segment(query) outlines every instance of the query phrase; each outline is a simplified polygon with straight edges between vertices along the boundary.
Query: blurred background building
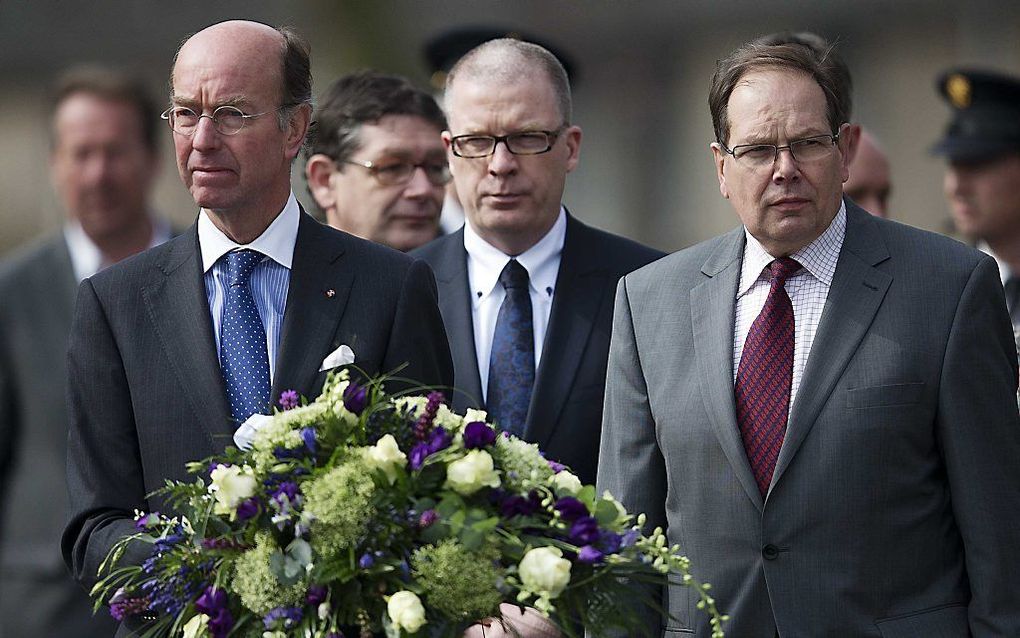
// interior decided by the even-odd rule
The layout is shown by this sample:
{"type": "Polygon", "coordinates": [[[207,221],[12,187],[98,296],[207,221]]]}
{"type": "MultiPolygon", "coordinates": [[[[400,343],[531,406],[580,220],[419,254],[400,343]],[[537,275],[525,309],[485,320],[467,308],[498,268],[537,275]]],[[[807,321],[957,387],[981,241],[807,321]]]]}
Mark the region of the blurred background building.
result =
{"type": "MultiPolygon", "coordinates": [[[[316,95],[339,75],[364,67],[405,75],[424,87],[432,74],[421,52],[425,43],[441,32],[457,27],[486,26],[529,33],[562,49],[574,62],[574,119],[584,130],[580,167],[568,181],[565,202],[582,220],[666,250],[676,250],[734,227],[737,218],[719,194],[708,144],[713,136],[706,98],[715,60],[752,37],[779,30],[811,30],[835,41],[855,80],[855,118],[879,138],[890,156],[894,189],[890,204],[892,217],[930,230],[947,231],[949,218],[942,192],[943,162],[927,153],[948,120],[948,107],[936,96],[934,77],[949,66],[981,66],[1020,75],[1020,3],[1004,0],[927,0],[824,2],[813,0],[668,0],[584,2],[577,0],[308,0],[283,3],[269,0],[158,3],[117,0],[78,3],[53,0],[4,0],[0,5],[0,224],[0,254],[60,224],[62,216],[48,181],[47,91],[56,76],[70,65],[93,62],[120,66],[143,76],[164,96],[172,56],[180,40],[204,26],[233,17],[294,26],[311,42],[316,95]]],[[[180,225],[189,225],[197,211],[176,175],[169,129],[164,129],[164,165],[154,198],[159,211],[180,225]]],[[[309,210],[315,209],[302,186],[296,193],[309,210]]],[[[296,184],[303,164],[295,164],[296,184]]]]}

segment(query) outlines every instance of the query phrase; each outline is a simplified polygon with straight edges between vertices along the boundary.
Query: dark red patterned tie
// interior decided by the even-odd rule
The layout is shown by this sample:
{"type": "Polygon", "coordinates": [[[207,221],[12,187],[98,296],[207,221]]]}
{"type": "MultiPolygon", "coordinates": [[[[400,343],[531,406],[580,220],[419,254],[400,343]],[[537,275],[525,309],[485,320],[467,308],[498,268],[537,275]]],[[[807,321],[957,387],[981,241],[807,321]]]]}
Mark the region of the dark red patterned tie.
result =
{"type": "Polygon", "coordinates": [[[802,267],[793,258],[783,257],[773,261],[768,267],[771,277],[771,286],[763,308],[752,324],[744,344],[735,385],[736,415],[747,457],[762,495],[767,493],[785,433],[791,393],[794,347],[794,315],[792,305],[784,286],[787,278],[802,267]]]}

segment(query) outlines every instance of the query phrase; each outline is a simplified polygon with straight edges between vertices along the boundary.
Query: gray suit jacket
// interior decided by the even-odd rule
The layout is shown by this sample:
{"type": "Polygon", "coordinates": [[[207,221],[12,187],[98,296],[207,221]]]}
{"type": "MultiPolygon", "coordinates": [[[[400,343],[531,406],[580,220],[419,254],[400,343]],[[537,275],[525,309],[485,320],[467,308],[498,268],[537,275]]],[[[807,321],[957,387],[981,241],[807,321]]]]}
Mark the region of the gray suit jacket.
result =
{"type": "MultiPolygon", "coordinates": [[[[132,510],[172,511],[160,497],[145,498],[168,479],[189,480],[184,464],[216,453],[229,444],[234,430],[215,347],[212,323],[204,287],[196,226],[183,235],[85,280],[80,287],[68,354],[71,420],[67,474],[72,514],[63,535],[63,556],[77,579],[88,588],[95,584],[97,568],[115,542],[133,531],[132,510]]],[[[273,403],[288,388],[310,398],[319,394],[326,373],[317,372],[324,357],[344,343],[356,353],[355,365],[369,374],[388,372],[408,362],[401,375],[430,385],[452,386],[453,368],[436,298],[434,279],[427,265],[390,249],[329,228],[302,214],[298,234],[272,389],[273,403]]],[[[141,561],[147,553],[144,547],[132,546],[126,560],[141,561]]]]}
{"type": "Polygon", "coordinates": [[[105,612],[92,617],[91,604],[85,592],[72,580],[60,556],[60,535],[67,517],[67,495],[65,473],[67,433],[66,390],[66,352],[72,317],[76,282],[64,235],[58,232],[4,262],[0,269],[0,467],[0,607],[0,636],[44,636],[58,638],[110,638],[117,625],[105,612]]]}
{"type": "MultiPolygon", "coordinates": [[[[566,234],[550,318],[525,427],[524,438],[539,445],[549,458],[567,464],[587,484],[594,483],[602,416],[601,411],[612,318],[612,295],[621,276],[664,255],[659,251],[588,226],[568,214],[566,234]]],[[[439,290],[439,299],[454,361],[457,392],[452,405],[458,412],[468,407],[482,407],[482,392],[474,339],[471,295],[467,274],[467,256],[462,229],[411,253],[427,261],[435,272],[439,290]]]]}
{"type": "MultiPolygon", "coordinates": [[[[851,636],[1020,636],[1020,592],[1011,574],[1020,560],[1020,423],[1016,405],[1017,359],[994,260],[950,239],[871,216],[849,202],[846,236],[825,307],[796,398],[769,493],[764,501],[754,482],[737,428],[733,395],[732,348],[735,297],[744,243],[743,228],[673,255],[626,277],[619,285],[610,358],[598,484],[621,498],[630,511],[647,512],[650,527],[661,526],[692,560],[696,577],[711,582],[720,609],[732,616],[726,635],[749,638],[851,636]]],[[[662,601],[676,620],[663,625],[650,614],[648,624],[656,636],[709,635],[706,615],[695,610],[696,595],[684,588],[670,586],[662,601]]]]}

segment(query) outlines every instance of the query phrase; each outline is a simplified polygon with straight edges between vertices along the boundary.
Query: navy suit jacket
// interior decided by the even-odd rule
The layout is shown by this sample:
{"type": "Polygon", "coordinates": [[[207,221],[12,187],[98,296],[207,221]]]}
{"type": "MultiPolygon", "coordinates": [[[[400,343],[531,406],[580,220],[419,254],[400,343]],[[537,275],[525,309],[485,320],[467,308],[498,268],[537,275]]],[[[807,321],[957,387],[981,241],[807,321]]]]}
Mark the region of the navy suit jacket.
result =
{"type": "MultiPolygon", "coordinates": [[[[71,421],[67,472],[71,513],[62,541],[63,556],[77,579],[88,588],[95,584],[97,567],[117,540],[133,531],[133,509],[169,511],[161,497],[146,498],[167,479],[187,480],[184,464],[219,452],[231,442],[234,429],[215,347],[212,322],[204,286],[196,225],[185,234],[85,280],[80,285],[68,356],[71,421]]],[[[388,372],[407,362],[400,375],[431,385],[450,386],[453,379],[452,363],[436,299],[434,279],[426,264],[390,249],[329,228],[301,214],[272,390],[273,403],[288,388],[310,398],[318,395],[326,374],[317,372],[325,356],[344,343],[356,353],[355,365],[369,374],[388,372]]],[[[143,547],[130,548],[126,559],[139,562],[147,555],[143,547]]]]}
{"type": "MultiPolygon", "coordinates": [[[[524,438],[539,445],[549,458],[566,464],[586,483],[594,483],[601,427],[603,398],[616,283],[624,275],[661,257],[663,253],[630,240],[587,226],[568,214],[566,234],[550,317],[525,428],[524,438]]],[[[463,227],[455,233],[442,237],[411,253],[429,263],[436,274],[440,306],[454,361],[456,386],[452,407],[459,412],[469,407],[483,408],[482,391],[476,354],[463,227]]]]}

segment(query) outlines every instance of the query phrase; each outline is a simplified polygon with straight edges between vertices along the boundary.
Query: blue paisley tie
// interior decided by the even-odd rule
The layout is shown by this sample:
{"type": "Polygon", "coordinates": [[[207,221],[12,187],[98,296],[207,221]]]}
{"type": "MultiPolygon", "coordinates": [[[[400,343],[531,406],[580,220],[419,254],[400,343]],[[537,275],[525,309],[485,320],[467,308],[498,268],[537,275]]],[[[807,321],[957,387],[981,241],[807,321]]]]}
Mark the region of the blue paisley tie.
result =
{"type": "Polygon", "coordinates": [[[263,412],[268,408],[271,391],[266,337],[266,333],[255,303],[250,284],[251,273],[264,256],[252,250],[245,249],[226,253],[227,285],[221,324],[220,357],[222,372],[233,417],[240,424],[253,414],[263,412]]]}
{"type": "Polygon", "coordinates": [[[510,259],[498,278],[505,290],[505,296],[498,313],[491,350],[487,392],[487,411],[491,418],[504,429],[518,436],[523,436],[535,375],[534,333],[528,271],[518,262],[510,259]]]}

